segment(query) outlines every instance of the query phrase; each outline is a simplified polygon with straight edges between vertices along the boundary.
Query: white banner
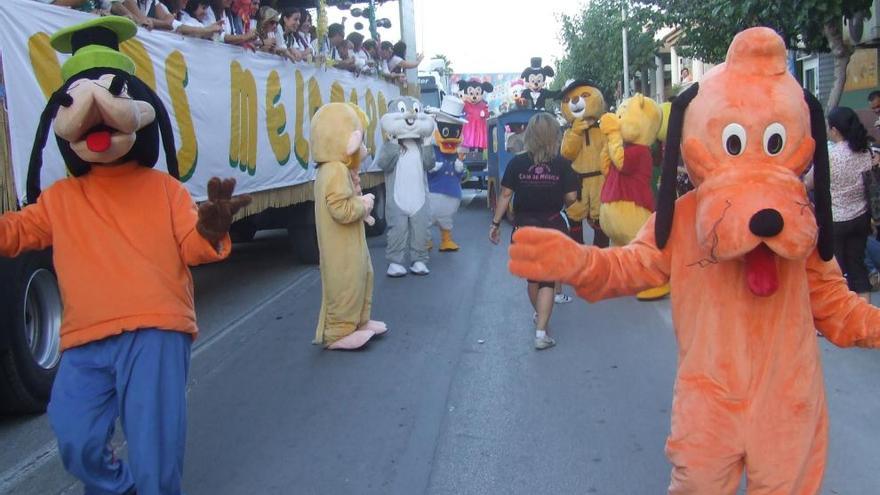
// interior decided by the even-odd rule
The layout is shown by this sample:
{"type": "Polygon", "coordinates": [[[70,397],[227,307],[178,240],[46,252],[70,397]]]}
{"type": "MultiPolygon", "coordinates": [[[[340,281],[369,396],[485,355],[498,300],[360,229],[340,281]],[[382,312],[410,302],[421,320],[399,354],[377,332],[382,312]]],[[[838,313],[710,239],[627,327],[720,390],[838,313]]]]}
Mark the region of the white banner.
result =
{"type": "MultiPolygon", "coordinates": [[[[238,182],[237,192],[255,192],[303,183],[314,179],[314,168],[308,143],[309,117],[323,104],[332,101],[356,101],[371,120],[367,140],[368,147],[373,154],[382,142],[378,121],[387,108],[386,102],[399,94],[398,89],[389,83],[333,69],[318,68],[309,64],[294,64],[275,55],[256,53],[230,45],[140,28],[136,38],[126,42],[119,48],[136,62],[138,76],[158,92],[171,117],[181,176],[194,198],[200,200],[206,198],[206,182],[212,176],[235,177],[238,182]]],[[[50,94],[62,85],[60,66],[68,56],[56,52],[49,44],[49,36],[60,28],[90,19],[92,15],[27,0],[0,0],[0,53],[7,94],[12,150],[12,162],[19,201],[24,202],[28,161],[41,112],[50,94]]],[[[66,173],[53,135],[44,152],[43,189],[66,173]]],[[[164,168],[164,155],[160,153],[160,167],[164,168]]],[[[374,170],[368,159],[365,170],[374,170]]]]}

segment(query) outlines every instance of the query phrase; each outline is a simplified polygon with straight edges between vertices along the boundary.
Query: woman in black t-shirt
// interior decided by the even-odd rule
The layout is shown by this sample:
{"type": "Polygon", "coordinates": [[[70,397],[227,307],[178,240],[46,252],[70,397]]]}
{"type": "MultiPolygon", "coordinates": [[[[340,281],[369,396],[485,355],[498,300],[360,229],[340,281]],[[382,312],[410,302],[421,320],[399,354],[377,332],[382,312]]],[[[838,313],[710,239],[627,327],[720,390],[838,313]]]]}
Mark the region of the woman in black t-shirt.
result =
{"type": "MultiPolygon", "coordinates": [[[[489,235],[490,240],[495,244],[500,243],[500,223],[514,195],[516,200],[514,229],[525,226],[532,226],[556,229],[567,233],[567,227],[560,211],[575,202],[580,182],[569,162],[558,155],[560,147],[561,131],[559,124],[551,114],[541,112],[530,119],[524,134],[526,152],[515,156],[508,164],[501,182],[501,194],[497,203],[489,235]]],[[[536,328],[535,347],[540,350],[552,347],[556,342],[547,333],[547,326],[553,309],[555,290],[553,281],[534,281],[528,280],[529,298],[537,315],[535,319],[536,328]]]]}

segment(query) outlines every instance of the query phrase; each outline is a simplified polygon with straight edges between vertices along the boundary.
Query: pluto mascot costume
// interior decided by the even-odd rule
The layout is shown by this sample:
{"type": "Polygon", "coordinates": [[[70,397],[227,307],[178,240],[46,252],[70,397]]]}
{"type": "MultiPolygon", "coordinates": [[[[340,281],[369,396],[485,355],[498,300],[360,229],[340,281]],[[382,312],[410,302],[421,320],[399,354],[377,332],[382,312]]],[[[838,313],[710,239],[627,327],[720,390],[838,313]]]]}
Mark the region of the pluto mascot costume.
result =
{"type": "Polygon", "coordinates": [[[782,38],[769,28],[751,28],[736,35],[723,62],[673,101],[657,212],[629,245],[602,249],[578,245],[566,236],[551,230],[524,228],[515,233],[511,253],[510,271],[529,280],[559,280],[576,287],[579,295],[591,301],[624,295],[668,282],[672,282],[672,317],[679,347],[678,366],[666,452],[673,467],[668,493],[734,495],[745,472],[748,494],[814,495],[820,493],[828,445],[828,418],[816,328],[836,346],[880,347],[880,311],[849,291],[833,255],[830,183],[825,121],[820,103],[787,71],[787,52],[782,38]],[[675,172],[680,153],[696,189],[675,200],[675,172]],[[815,211],[799,177],[813,163],[816,186],[815,211]]]}
{"type": "MultiPolygon", "coordinates": [[[[606,145],[601,153],[602,169],[605,178],[600,197],[600,225],[615,246],[623,246],[632,241],[654,210],[654,196],[652,186],[653,163],[651,147],[656,141],[661,128],[663,117],[661,108],[654,100],[639,94],[622,101],[615,114],[607,113],[602,116],[599,123],[601,131],[606,137],[606,145]]],[[[641,291],[636,297],[641,300],[656,300],[669,294],[668,285],[641,291]]]]}
{"type": "Polygon", "coordinates": [[[560,152],[563,157],[571,161],[573,168],[580,178],[581,187],[578,191],[577,201],[566,209],[566,213],[571,223],[571,236],[577,241],[583,243],[583,221],[586,220],[594,230],[593,246],[608,247],[608,238],[600,228],[600,195],[604,182],[601,155],[606,143],[606,138],[599,128],[598,120],[605,112],[605,101],[600,90],[585,80],[571,80],[561,91],[561,110],[564,117],[571,127],[564,132],[560,152]]]}
{"type": "Polygon", "coordinates": [[[436,122],[434,133],[434,151],[435,165],[428,173],[429,195],[432,225],[437,225],[441,233],[441,242],[439,248],[440,252],[458,251],[460,246],[452,239],[453,218],[461,203],[462,193],[461,181],[465,171],[464,163],[458,158],[458,147],[462,140],[462,129],[467,120],[462,117],[465,103],[454,95],[448,95],[443,98],[440,109],[431,109],[436,122]]]}
{"type": "Polygon", "coordinates": [[[383,322],[370,320],[373,284],[373,268],[365,236],[364,221],[370,217],[374,202],[373,194],[359,195],[351,171],[357,173],[362,157],[367,154],[363,144],[365,129],[365,118],[357,107],[349,103],[331,103],[321,107],[312,118],[310,132],[310,146],[314,151],[317,173],[314,185],[315,215],[319,249],[322,286],[322,304],[314,343],[332,350],[350,350],[362,347],[374,336],[384,334],[387,329],[383,322]]]}
{"type": "Polygon", "coordinates": [[[376,157],[377,165],[385,173],[387,238],[386,254],[389,264],[387,275],[395,278],[405,276],[407,260],[411,263],[409,270],[415,275],[426,275],[430,272],[427,266],[430,217],[430,208],[428,200],[428,188],[426,172],[435,166],[433,147],[424,143],[434,131],[434,120],[424,112],[419,101],[413,97],[402,96],[389,101],[387,113],[381,117],[381,127],[386,137],[376,157]]]}
{"type": "Polygon", "coordinates": [[[16,256],[23,251],[51,248],[64,308],[60,331],[62,353],[48,408],[48,418],[57,438],[59,455],[66,469],[83,483],[85,493],[128,494],[180,494],[186,434],[186,390],[191,344],[197,333],[190,266],[227,258],[232,246],[227,232],[235,212],[249,202],[249,197],[232,198],[235,180],[212,178],[207,185],[207,200],[196,208],[186,188],[177,179],[178,169],[169,117],[157,95],[136,75],[133,61],[118,50],[120,43],[135,36],[138,28],[127,18],[108,15],[63,29],[51,36],[51,45],[60,52],[74,54],[61,66],[62,85],[50,97],[37,130],[27,178],[27,207],[0,217],[0,255],[16,256]],[[52,129],[64,163],[50,163],[57,175],[66,164],[68,176],[41,190],[42,152],[52,129]],[[130,464],[120,461],[109,447],[117,420],[121,419],[127,442],[130,464]],[[153,168],[158,159],[160,132],[169,174],[153,168]]]}

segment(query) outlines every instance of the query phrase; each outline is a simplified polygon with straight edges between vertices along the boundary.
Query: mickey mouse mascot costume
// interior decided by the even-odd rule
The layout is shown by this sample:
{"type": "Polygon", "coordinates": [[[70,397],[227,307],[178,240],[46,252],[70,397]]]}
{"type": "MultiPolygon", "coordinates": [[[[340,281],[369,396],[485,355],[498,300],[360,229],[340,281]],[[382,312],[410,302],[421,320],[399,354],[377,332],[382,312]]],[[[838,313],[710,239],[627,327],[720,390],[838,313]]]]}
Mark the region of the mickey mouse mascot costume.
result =
{"type": "Polygon", "coordinates": [[[525,82],[526,87],[520,96],[523,102],[523,107],[531,109],[544,110],[548,99],[555,99],[559,97],[559,93],[544,88],[548,78],[555,76],[555,73],[551,66],[541,66],[542,60],[540,57],[533,57],[530,61],[530,66],[522,72],[521,77],[525,82]]]}
{"type": "Polygon", "coordinates": [[[158,96],[134,75],[134,62],[118,50],[119,43],[136,35],[137,27],[128,19],[111,15],[60,30],[50,39],[54,49],[73,54],[62,66],[63,85],[51,97],[42,115],[33,150],[27,181],[28,206],[0,217],[0,254],[10,256],[51,246],[64,304],[61,332],[62,355],[47,411],[65,468],[83,483],[86,493],[180,495],[186,428],[186,386],[191,344],[197,333],[193,300],[193,281],[188,266],[221,260],[230,254],[229,226],[236,211],[251,201],[249,197],[232,198],[235,181],[212,178],[208,184],[208,200],[197,208],[177,177],[177,164],[169,118],[158,96]],[[41,193],[40,180],[42,152],[54,119],[54,133],[70,177],[57,181],[41,193]],[[127,438],[130,466],[116,458],[108,446],[119,417],[127,438]],[[158,157],[160,132],[170,175],[153,169],[158,157]]]}

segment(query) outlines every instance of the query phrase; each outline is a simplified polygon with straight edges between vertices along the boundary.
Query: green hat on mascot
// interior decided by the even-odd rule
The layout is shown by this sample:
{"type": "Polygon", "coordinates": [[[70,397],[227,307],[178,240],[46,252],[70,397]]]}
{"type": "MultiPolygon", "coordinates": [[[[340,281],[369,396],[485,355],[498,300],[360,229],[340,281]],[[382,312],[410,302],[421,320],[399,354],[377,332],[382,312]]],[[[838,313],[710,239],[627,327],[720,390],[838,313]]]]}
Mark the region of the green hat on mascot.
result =
{"type": "Polygon", "coordinates": [[[85,70],[98,67],[119,69],[134,75],[135,66],[131,58],[119,51],[119,44],[135,36],[137,32],[137,27],[134,22],[124,17],[118,16],[107,16],[94,19],[75,25],[64,28],[55,33],[50,40],[51,46],[59,52],[74,54],[61,66],[62,78],[66,81],[72,76],[85,70]]]}

